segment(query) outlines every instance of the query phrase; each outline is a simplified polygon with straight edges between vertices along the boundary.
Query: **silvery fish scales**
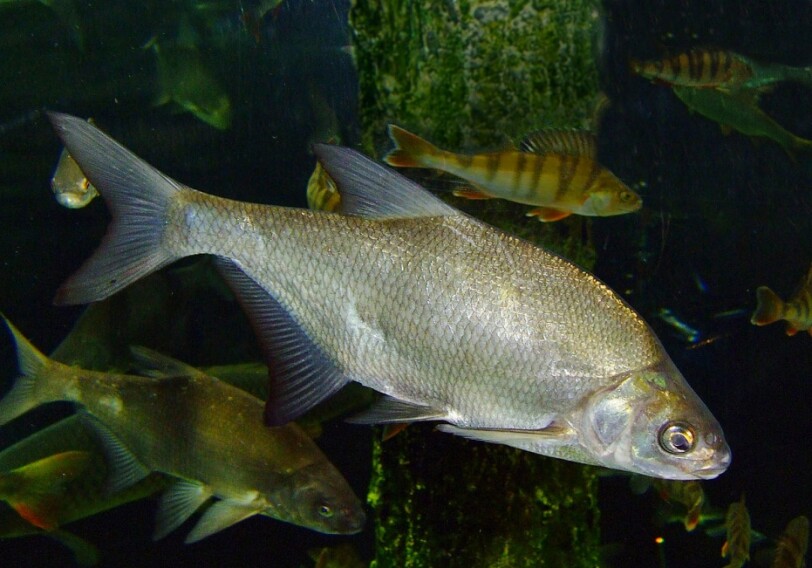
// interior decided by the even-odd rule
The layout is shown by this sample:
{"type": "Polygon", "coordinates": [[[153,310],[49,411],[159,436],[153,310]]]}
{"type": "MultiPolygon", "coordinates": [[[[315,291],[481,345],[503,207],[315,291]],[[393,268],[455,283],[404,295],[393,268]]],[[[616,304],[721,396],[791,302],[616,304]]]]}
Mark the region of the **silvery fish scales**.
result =
{"type": "Polygon", "coordinates": [[[341,190],[344,215],[235,202],[198,192],[171,180],[83,121],[62,115],[51,116],[67,147],[111,207],[114,218],[108,236],[91,259],[59,291],[57,302],[76,303],[99,300],[174,259],[201,253],[218,255],[222,269],[253,321],[271,360],[272,377],[268,416],[273,424],[290,420],[352,379],[388,395],[364,417],[369,422],[447,421],[441,429],[477,439],[499,442],[553,456],[673,477],[715,476],[726,467],[729,455],[718,424],[678,372],[643,319],[604,284],[566,260],[460,213],[399,175],[348,149],[317,145],[316,153],[341,190]],[[641,423],[643,409],[651,420],[641,423]]]}

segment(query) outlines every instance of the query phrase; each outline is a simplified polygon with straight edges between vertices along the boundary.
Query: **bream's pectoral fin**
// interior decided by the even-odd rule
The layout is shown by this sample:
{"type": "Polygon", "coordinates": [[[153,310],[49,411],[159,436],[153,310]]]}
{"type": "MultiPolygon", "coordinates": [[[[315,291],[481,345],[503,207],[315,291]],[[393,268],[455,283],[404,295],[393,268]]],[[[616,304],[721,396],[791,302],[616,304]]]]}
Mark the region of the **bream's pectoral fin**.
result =
{"type": "Polygon", "coordinates": [[[372,404],[370,408],[346,420],[347,422],[359,424],[406,423],[421,421],[442,420],[447,419],[447,411],[439,410],[428,406],[420,405],[400,400],[390,396],[384,395],[372,404]]]}
{"type": "Polygon", "coordinates": [[[551,446],[560,446],[571,442],[575,436],[574,432],[569,428],[554,423],[545,428],[536,430],[507,430],[485,429],[474,429],[462,428],[448,424],[439,425],[437,429],[443,432],[449,433],[475,440],[506,445],[523,449],[529,444],[551,446]]]}

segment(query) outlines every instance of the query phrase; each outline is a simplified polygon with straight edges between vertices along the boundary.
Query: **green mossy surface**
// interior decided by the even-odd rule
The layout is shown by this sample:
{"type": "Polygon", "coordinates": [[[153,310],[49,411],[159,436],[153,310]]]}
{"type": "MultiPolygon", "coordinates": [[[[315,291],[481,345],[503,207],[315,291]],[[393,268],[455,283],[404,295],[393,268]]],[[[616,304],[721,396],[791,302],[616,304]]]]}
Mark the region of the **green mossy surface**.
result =
{"type": "MultiPolygon", "coordinates": [[[[359,78],[362,143],[366,152],[380,157],[389,147],[385,125],[394,122],[449,150],[470,152],[503,147],[532,131],[547,127],[588,128],[599,88],[592,43],[599,11],[593,2],[524,0],[461,1],[355,0],[350,13],[359,78]]],[[[369,500],[376,517],[376,567],[592,567],[600,564],[596,476],[593,469],[497,445],[473,442],[433,431],[432,425],[414,424],[387,442],[375,442],[369,500]]],[[[502,201],[469,201],[449,197],[454,205],[509,232],[542,245],[590,269],[596,256],[589,240],[589,221],[577,217],[546,225],[524,216],[527,207],[502,201]]],[[[406,172],[429,188],[440,189],[449,182],[424,171],[406,172]]]]}
{"type": "Polygon", "coordinates": [[[392,121],[430,139],[435,144],[455,149],[493,147],[543,127],[588,127],[598,88],[598,76],[593,53],[593,35],[598,16],[597,4],[588,0],[505,0],[477,1],[429,0],[421,3],[408,0],[355,1],[350,14],[360,81],[360,109],[364,148],[381,150],[386,144],[385,124],[392,121]]]}

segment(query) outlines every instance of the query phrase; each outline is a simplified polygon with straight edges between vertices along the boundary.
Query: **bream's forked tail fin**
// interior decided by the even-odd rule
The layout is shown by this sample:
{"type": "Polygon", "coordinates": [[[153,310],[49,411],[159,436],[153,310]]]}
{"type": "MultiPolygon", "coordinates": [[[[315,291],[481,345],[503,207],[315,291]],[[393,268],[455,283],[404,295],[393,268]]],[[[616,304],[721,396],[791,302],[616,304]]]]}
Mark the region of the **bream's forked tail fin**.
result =
{"type": "Polygon", "coordinates": [[[98,249],[60,288],[54,300],[56,304],[80,304],[102,300],[131,283],[157,270],[176,259],[163,244],[163,235],[168,208],[178,192],[185,190],[184,186],[161,173],[85,120],[70,115],[50,112],[49,117],[57,133],[76,162],[107,203],[112,215],[110,226],[98,249]]]}

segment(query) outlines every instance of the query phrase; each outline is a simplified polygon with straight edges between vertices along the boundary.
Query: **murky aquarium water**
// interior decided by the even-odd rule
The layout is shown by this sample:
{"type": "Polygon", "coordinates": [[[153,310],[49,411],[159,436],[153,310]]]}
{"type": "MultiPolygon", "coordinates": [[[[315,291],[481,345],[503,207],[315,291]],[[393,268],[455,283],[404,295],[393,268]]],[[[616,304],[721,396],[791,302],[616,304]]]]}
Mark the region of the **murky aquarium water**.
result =
{"type": "Polygon", "coordinates": [[[168,1],[0,0],[0,310],[6,319],[0,343],[0,552],[2,566],[545,567],[804,567],[811,514],[812,210],[812,4],[806,0],[429,0],[174,0],[168,1]]]}

